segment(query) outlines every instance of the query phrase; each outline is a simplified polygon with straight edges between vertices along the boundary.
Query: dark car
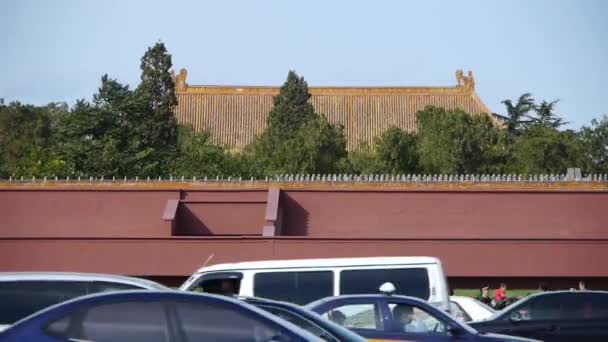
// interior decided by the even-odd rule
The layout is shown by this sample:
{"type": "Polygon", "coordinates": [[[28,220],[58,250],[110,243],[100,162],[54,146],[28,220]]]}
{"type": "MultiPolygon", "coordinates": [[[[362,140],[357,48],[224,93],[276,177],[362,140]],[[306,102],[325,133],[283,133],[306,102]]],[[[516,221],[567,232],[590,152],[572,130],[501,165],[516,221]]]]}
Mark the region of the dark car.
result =
{"type": "Polygon", "coordinates": [[[536,338],[547,342],[556,341],[564,342],[573,341],[608,341],[608,292],[596,291],[558,291],[534,294],[519,301],[498,312],[488,320],[470,323],[474,328],[483,332],[492,332],[536,338]]]}
{"type": "Polygon", "coordinates": [[[214,295],[185,293],[176,291],[123,291],[83,296],[45,309],[18,322],[0,334],[0,342],[48,342],[71,341],[120,342],[144,341],[149,342],[190,342],[201,341],[254,342],[294,342],[321,341],[321,339],[290,323],[242,301],[227,297],[214,295]]]}
{"type": "Polygon", "coordinates": [[[522,338],[492,334],[480,334],[474,329],[464,324],[460,323],[447,313],[417,298],[401,296],[379,295],[346,295],[326,298],[316,301],[305,306],[309,310],[316,312],[326,319],[331,320],[354,331],[358,334],[369,339],[382,340],[437,341],[530,341],[522,338]]]}
{"type": "Polygon", "coordinates": [[[246,297],[241,299],[248,303],[273,314],[292,323],[297,326],[321,338],[326,341],[335,342],[365,342],[366,339],[347,329],[331,321],[325,319],[316,313],[294,304],[266,299],[246,297]]]}

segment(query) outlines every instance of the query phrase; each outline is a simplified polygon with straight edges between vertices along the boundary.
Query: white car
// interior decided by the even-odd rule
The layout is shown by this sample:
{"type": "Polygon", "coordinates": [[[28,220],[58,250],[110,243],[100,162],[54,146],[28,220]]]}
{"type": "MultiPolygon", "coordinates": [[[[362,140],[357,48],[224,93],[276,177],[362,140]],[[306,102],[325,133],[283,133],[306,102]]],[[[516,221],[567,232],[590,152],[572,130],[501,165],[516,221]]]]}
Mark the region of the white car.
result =
{"type": "Polygon", "coordinates": [[[466,322],[486,320],[494,314],[496,311],[485,304],[473,298],[464,296],[450,296],[450,311],[456,319],[462,322],[466,322]]]}
{"type": "Polygon", "coordinates": [[[26,272],[4,273],[0,272],[0,331],[4,330],[17,321],[33,313],[52,305],[80,296],[95,293],[113,291],[142,289],[149,290],[169,290],[166,286],[148,280],[121,276],[100,274],[78,273],[34,272],[26,272]]]}

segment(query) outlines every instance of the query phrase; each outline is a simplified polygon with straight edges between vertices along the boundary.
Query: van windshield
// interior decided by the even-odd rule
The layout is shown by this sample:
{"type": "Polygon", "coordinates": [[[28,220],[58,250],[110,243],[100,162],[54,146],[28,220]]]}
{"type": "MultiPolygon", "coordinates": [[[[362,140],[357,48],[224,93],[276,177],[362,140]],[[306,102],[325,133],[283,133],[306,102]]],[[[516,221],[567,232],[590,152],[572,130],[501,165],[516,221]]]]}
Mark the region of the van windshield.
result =
{"type": "Polygon", "coordinates": [[[345,270],[340,272],[340,294],[375,294],[383,283],[390,282],[394,284],[396,288],[396,294],[416,297],[424,300],[428,300],[430,295],[430,290],[428,273],[426,268],[404,268],[400,269],[383,269],[345,270]]]}

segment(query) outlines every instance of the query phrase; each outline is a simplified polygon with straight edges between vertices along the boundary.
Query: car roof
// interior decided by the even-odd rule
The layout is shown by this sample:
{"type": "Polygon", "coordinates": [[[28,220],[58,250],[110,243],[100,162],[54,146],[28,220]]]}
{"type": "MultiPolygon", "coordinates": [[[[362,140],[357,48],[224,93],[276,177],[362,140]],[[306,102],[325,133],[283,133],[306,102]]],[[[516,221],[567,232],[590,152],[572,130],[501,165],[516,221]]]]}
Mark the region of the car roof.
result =
{"type": "Polygon", "coordinates": [[[100,281],[111,282],[138,286],[147,289],[163,290],[168,288],[161,284],[145,279],[140,278],[117,275],[90,273],[64,272],[0,272],[0,282],[15,281],[100,281]]]}
{"type": "Polygon", "coordinates": [[[585,290],[584,291],[572,290],[571,290],[558,290],[554,291],[551,291],[539,292],[531,294],[521,299],[526,299],[544,296],[549,296],[561,294],[593,294],[608,295],[608,291],[585,290]]]}
{"type": "Polygon", "coordinates": [[[331,302],[340,300],[357,300],[372,301],[377,300],[396,299],[400,301],[410,302],[414,302],[425,305],[431,305],[425,301],[418,298],[408,296],[398,295],[371,294],[355,294],[353,295],[342,295],[323,298],[316,301],[310,303],[304,306],[306,308],[310,308],[325,304],[331,302]]]}
{"type": "Polygon", "coordinates": [[[222,271],[252,269],[269,269],[292,268],[334,267],[371,266],[402,265],[400,264],[415,265],[440,264],[439,259],[433,257],[419,256],[414,257],[378,257],[356,258],[334,258],[312,259],[277,260],[265,261],[256,261],[218,264],[202,267],[196,272],[199,273],[213,271],[222,271]]]}

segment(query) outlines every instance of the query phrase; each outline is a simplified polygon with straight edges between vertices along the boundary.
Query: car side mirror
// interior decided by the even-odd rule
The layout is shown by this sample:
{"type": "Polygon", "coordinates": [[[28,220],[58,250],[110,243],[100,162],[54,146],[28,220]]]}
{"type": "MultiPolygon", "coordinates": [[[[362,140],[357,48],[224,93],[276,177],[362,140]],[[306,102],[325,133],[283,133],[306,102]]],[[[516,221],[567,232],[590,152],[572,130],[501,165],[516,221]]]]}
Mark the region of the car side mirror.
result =
{"type": "Polygon", "coordinates": [[[521,313],[517,311],[514,312],[512,312],[509,317],[510,321],[516,323],[523,321],[521,313]]]}
{"type": "Polygon", "coordinates": [[[462,335],[463,331],[464,330],[460,327],[449,325],[447,329],[449,335],[454,336],[454,337],[462,335]]]}

